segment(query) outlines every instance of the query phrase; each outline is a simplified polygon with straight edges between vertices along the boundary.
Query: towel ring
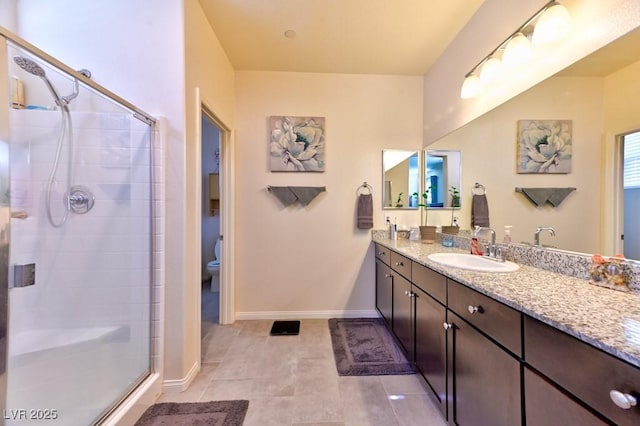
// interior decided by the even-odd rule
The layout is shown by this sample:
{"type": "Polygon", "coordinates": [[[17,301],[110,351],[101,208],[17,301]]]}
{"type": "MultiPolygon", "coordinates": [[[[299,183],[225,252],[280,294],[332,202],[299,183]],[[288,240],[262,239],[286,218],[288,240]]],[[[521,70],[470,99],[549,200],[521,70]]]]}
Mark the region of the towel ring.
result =
{"type": "Polygon", "coordinates": [[[474,186],[471,190],[472,194],[475,195],[485,195],[487,191],[486,190],[485,186],[477,182],[476,182],[474,186]],[[476,190],[480,191],[482,192],[475,192],[476,190]]]}
{"type": "Polygon", "coordinates": [[[365,181],[364,183],[357,188],[356,193],[358,195],[360,195],[360,190],[364,188],[365,189],[369,191],[368,193],[371,194],[373,194],[373,189],[371,185],[370,185],[365,181]]]}

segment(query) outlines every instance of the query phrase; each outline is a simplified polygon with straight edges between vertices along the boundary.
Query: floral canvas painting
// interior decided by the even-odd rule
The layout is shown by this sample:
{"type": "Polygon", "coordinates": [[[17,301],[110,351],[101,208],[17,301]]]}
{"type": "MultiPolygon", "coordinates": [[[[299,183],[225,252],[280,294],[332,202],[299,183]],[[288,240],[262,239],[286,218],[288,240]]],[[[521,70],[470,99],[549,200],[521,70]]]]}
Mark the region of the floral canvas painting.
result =
{"type": "Polygon", "coordinates": [[[275,172],[283,171],[306,172],[324,172],[325,168],[324,154],[325,146],[325,117],[307,117],[273,116],[269,118],[270,140],[270,171],[275,172]]]}
{"type": "Polygon", "coordinates": [[[517,173],[552,173],[565,174],[571,172],[572,149],[572,120],[518,120],[518,156],[517,173]]]}

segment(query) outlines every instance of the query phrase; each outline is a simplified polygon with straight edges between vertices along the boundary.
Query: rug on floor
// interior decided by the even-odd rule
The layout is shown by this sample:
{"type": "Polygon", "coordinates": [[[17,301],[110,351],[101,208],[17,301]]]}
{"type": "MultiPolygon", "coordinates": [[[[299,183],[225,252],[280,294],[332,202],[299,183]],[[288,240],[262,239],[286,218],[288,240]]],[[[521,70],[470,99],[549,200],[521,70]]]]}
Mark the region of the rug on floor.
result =
{"type": "Polygon", "coordinates": [[[329,319],[329,326],[337,371],[340,376],[348,376],[385,375],[406,374],[414,374],[415,371],[393,339],[381,319],[374,318],[338,319],[329,319]]]}
{"type": "Polygon", "coordinates": [[[207,425],[218,426],[241,426],[244,420],[249,404],[249,400],[235,400],[231,401],[219,401],[188,403],[159,403],[154,405],[147,409],[140,419],[136,422],[136,426],[172,426],[176,425],[185,426],[207,425]]]}

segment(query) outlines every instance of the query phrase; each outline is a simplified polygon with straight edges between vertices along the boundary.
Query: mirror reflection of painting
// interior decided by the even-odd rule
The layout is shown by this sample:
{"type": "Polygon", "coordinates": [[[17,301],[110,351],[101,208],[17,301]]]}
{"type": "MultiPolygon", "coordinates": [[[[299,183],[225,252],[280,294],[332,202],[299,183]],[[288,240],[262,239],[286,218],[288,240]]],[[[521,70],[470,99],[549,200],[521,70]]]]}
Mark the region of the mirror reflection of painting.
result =
{"type": "Polygon", "coordinates": [[[572,146],[572,120],[518,120],[518,173],[571,173],[572,146]]]}
{"type": "Polygon", "coordinates": [[[412,194],[419,192],[420,176],[419,151],[391,150],[383,150],[383,208],[388,209],[417,209],[418,201],[412,194]]]}

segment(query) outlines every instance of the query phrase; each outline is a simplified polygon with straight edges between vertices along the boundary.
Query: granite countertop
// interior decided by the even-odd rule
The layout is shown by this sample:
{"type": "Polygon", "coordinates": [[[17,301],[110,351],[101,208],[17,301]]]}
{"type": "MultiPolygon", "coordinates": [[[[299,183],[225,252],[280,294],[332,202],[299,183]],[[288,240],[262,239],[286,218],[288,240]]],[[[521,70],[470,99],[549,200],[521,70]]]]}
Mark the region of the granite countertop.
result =
{"type": "Polygon", "coordinates": [[[559,329],[579,339],[603,350],[640,368],[640,294],[622,292],[592,285],[585,279],[581,279],[520,264],[520,269],[514,272],[504,273],[477,272],[444,266],[429,260],[427,256],[432,253],[445,252],[467,252],[456,248],[447,248],[437,243],[429,244],[405,239],[393,240],[386,238],[374,238],[374,242],[394,250],[431,269],[470,287],[530,316],[559,329]]]}

